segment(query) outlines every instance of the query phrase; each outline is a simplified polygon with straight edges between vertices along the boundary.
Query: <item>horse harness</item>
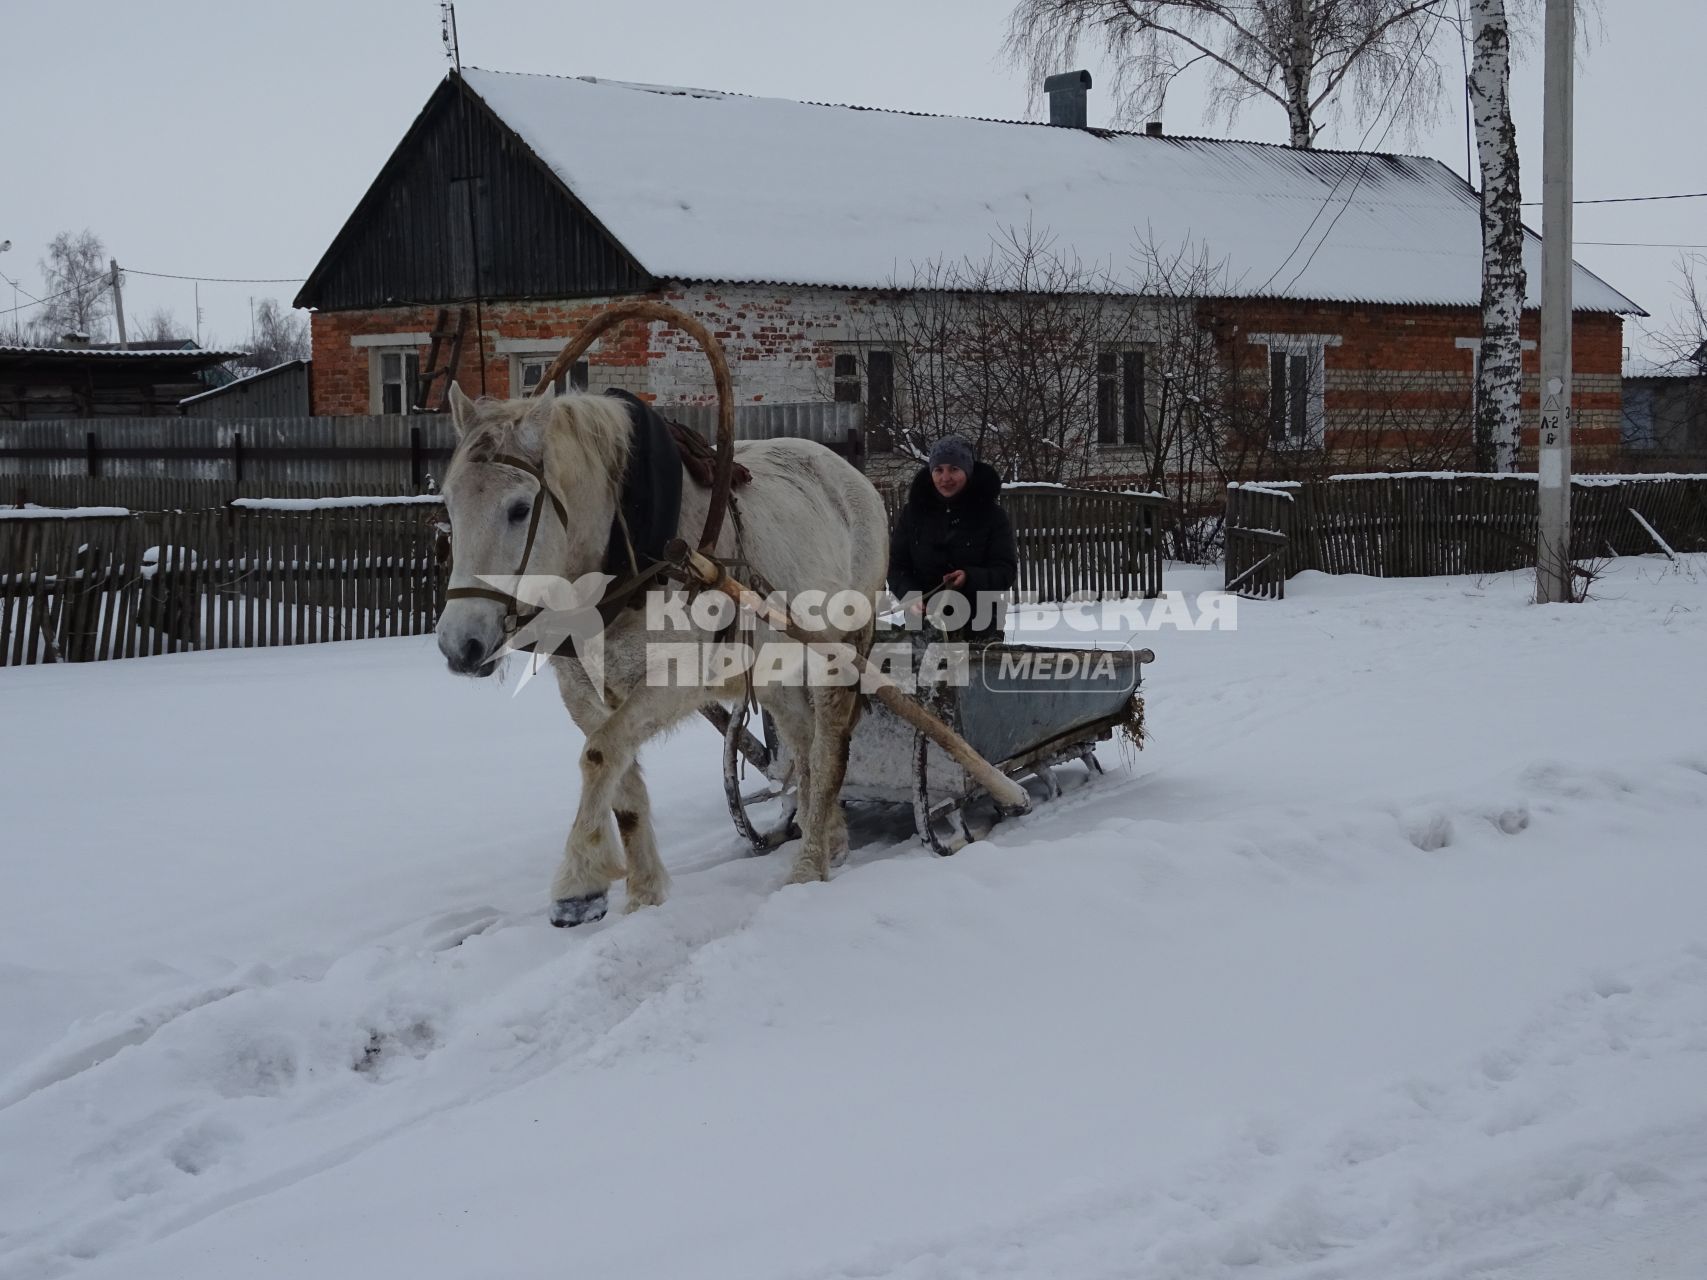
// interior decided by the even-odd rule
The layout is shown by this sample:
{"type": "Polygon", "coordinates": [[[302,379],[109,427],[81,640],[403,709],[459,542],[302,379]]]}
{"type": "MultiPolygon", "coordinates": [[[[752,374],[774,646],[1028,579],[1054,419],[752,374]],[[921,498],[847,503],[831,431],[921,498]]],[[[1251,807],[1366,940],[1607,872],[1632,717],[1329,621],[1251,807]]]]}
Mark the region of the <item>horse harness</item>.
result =
{"type": "MultiPolygon", "coordinates": [[[[639,608],[643,591],[676,567],[666,560],[655,560],[642,569],[619,497],[613,518],[610,548],[620,544],[627,561],[627,573],[602,595],[596,607],[602,626],[607,626],[624,608],[639,608]]],[[[504,606],[503,630],[508,641],[543,613],[544,606],[525,606],[515,593],[486,586],[448,587],[446,601],[463,598],[489,599],[504,606]]],[[[542,467],[519,455],[499,454],[490,459],[493,463],[517,469],[537,480],[540,498],[549,501],[561,526],[567,531],[568,517],[564,502],[550,486],[542,467]]],[[[532,556],[545,503],[537,498],[532,506],[521,558],[514,578],[524,578],[532,556]]],[[[732,493],[728,502],[736,537],[736,563],[742,563],[744,533],[738,504],[732,493]]],[[[565,656],[575,651],[572,637],[547,656],[565,656]]],[[[534,644],[512,646],[517,652],[535,652],[534,644]]],[[[606,573],[611,570],[611,552],[607,550],[606,573]]],[[[733,625],[718,636],[725,638],[733,625]]]]}

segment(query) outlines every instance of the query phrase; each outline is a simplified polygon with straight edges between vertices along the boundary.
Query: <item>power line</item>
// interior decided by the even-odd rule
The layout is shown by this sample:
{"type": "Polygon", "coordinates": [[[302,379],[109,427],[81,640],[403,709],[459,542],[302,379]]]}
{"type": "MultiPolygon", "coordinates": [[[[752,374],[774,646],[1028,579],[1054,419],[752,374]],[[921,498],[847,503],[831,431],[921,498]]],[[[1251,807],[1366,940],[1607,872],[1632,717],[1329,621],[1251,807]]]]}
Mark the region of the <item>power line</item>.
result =
{"type": "MultiPolygon", "coordinates": [[[[27,304],[20,304],[6,311],[5,314],[12,314],[36,306],[41,306],[72,294],[82,292],[90,287],[95,281],[88,281],[68,288],[45,298],[37,299],[27,304]]],[[[101,279],[92,296],[97,296],[105,289],[110,287],[111,283],[110,279],[101,279]]]]}
{"type": "MultiPolygon", "coordinates": [[[[1664,201],[1682,199],[1707,198],[1707,192],[1696,192],[1638,196],[1586,199],[1574,200],[1573,205],[1584,205],[1664,201]]],[[[1541,205],[1541,201],[1523,202],[1524,207],[1537,207],[1541,205]]]]}
{"type": "Polygon", "coordinates": [[[305,278],[251,278],[229,277],[211,277],[195,275],[153,272],[122,265],[121,270],[124,273],[150,277],[203,282],[234,283],[302,283],[305,278]]]}
{"type": "MultiPolygon", "coordinates": [[[[1262,295],[1302,249],[1319,220],[1331,207],[1341,185],[1350,174],[1352,165],[1341,171],[1318,209],[1291,250],[1255,292],[1262,295]]],[[[1334,217],[1304,264],[1291,278],[1281,292],[1291,288],[1307,269],[1356,194],[1368,172],[1372,157],[1365,154],[1362,164],[1358,166],[1357,179],[1340,210],[1334,217]]],[[[1404,86],[1393,100],[1394,114],[1381,135],[1382,143],[1398,118],[1398,103],[1408,91],[1420,65],[1420,59],[1414,59],[1411,65],[1404,86]]],[[[1386,110],[1377,112],[1364,131],[1356,149],[1360,154],[1386,110]]],[[[1420,25],[1413,40],[1419,55],[1423,52],[1422,31],[1420,25]]],[[[1434,15],[1438,23],[1446,21],[1438,11],[1434,15]]]]}
{"type": "Polygon", "coordinates": [[[1620,247],[1637,247],[1671,249],[1707,249],[1707,243],[1632,242],[1623,242],[1584,240],[1574,240],[1575,244],[1599,246],[1620,247]]]}
{"type": "MultiPolygon", "coordinates": [[[[1331,235],[1338,222],[1351,205],[1371,166],[1371,159],[1366,157],[1358,169],[1356,181],[1346,196],[1344,203],[1332,219],[1316,244],[1311,250],[1304,263],[1291,277],[1282,292],[1290,290],[1308,270],[1319,252],[1331,235]]],[[[1415,52],[1405,83],[1393,99],[1394,111],[1376,144],[1375,151],[1379,151],[1398,118],[1399,107],[1408,91],[1421,65],[1423,49],[1420,43],[1421,27],[1418,34],[1419,45],[1415,52]]],[[[1324,205],[1324,211],[1334,198],[1334,192],[1330,191],[1328,200],[1324,205]]],[[[1365,130],[1364,139],[1366,141],[1375,123],[1372,121],[1370,128],[1365,130]]],[[[1304,237],[1301,237],[1298,248],[1302,246],[1309,233],[1307,229],[1304,237]]],[[[1297,252],[1296,246],[1292,254],[1297,252]]]]}

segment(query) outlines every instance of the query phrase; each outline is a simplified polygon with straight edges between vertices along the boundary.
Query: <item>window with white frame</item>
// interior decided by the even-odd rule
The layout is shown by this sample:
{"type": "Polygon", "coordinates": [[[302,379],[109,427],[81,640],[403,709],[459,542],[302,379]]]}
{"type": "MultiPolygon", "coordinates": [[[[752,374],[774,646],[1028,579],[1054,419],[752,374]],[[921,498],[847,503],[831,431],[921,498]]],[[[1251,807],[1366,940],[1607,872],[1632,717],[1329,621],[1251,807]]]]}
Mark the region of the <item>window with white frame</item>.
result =
{"type": "Polygon", "coordinates": [[[1325,425],[1325,348],[1340,345],[1339,335],[1305,334],[1250,334],[1249,342],[1268,348],[1268,415],[1270,443],[1275,448],[1302,449],[1323,447],[1325,425]]]}
{"type": "MultiPolygon", "coordinates": [[[[544,354],[516,354],[512,356],[512,386],[514,396],[525,396],[533,394],[546,370],[556,357],[556,353],[544,354]]],[[[589,383],[588,361],[582,358],[553,381],[556,394],[563,394],[570,390],[586,391],[589,383]]]]}
{"type": "MultiPolygon", "coordinates": [[[[1474,421],[1479,411],[1480,367],[1481,339],[1477,337],[1457,337],[1454,344],[1458,349],[1468,351],[1471,356],[1471,383],[1470,406],[1472,421],[1474,421]]],[[[1537,344],[1534,340],[1520,339],[1521,352],[1528,352],[1536,349],[1537,344]]]]}
{"type": "Polygon", "coordinates": [[[1096,385],[1096,440],[1100,446],[1135,446],[1143,444],[1148,421],[1146,351],[1137,347],[1109,347],[1098,354],[1096,385]]]}
{"type": "Polygon", "coordinates": [[[373,407],[375,412],[383,414],[403,414],[409,412],[415,403],[419,382],[419,355],[417,350],[412,348],[376,349],[372,352],[374,392],[373,407]]]}

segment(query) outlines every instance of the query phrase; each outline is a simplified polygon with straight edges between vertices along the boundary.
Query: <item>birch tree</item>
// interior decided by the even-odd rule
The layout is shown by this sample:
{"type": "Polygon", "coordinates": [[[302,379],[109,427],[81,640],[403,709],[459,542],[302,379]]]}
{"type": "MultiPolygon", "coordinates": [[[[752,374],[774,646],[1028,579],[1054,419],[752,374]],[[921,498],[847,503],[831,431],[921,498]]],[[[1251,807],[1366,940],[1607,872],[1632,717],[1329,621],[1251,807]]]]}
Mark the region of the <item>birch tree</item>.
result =
{"type": "Polygon", "coordinates": [[[1077,58],[1081,42],[1092,41],[1113,66],[1116,118],[1131,123],[1159,114],[1169,87],[1181,73],[1201,62],[1211,70],[1211,111],[1224,112],[1230,124],[1246,101],[1268,100],[1285,110],[1292,147],[1311,148],[1329,108],[1348,93],[1359,116],[1385,110],[1411,127],[1432,116],[1440,94],[1441,72],[1431,52],[1437,24],[1448,0],[1020,0],[1011,13],[1006,49],[1011,59],[1029,68],[1032,84],[1077,58]]]}
{"type": "Polygon", "coordinates": [[[87,229],[79,233],[64,231],[55,236],[48,249],[48,256],[39,262],[46,289],[44,307],[38,324],[56,338],[71,332],[86,334],[92,339],[103,338],[112,307],[108,286],[110,282],[109,265],[106,250],[99,236],[87,229]]]}
{"type": "Polygon", "coordinates": [[[1521,424],[1522,355],[1520,326],[1525,289],[1519,160],[1509,98],[1510,34],[1504,0],[1469,0],[1474,40],[1469,89],[1482,185],[1481,218],[1483,255],[1482,324],[1476,373],[1476,436],[1478,448],[1496,472],[1515,471],[1521,424]]]}

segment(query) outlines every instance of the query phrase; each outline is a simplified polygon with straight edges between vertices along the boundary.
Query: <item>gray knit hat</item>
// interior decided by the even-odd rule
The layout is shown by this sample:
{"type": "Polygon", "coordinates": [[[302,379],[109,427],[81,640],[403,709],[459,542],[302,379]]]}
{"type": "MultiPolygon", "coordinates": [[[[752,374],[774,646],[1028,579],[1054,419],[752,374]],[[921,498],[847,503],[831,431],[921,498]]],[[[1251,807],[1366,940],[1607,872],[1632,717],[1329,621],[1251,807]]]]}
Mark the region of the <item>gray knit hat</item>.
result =
{"type": "Polygon", "coordinates": [[[928,456],[928,465],[933,468],[943,464],[952,465],[969,474],[973,471],[976,461],[976,455],[972,446],[964,437],[957,435],[950,435],[944,437],[933,446],[928,456]]]}

